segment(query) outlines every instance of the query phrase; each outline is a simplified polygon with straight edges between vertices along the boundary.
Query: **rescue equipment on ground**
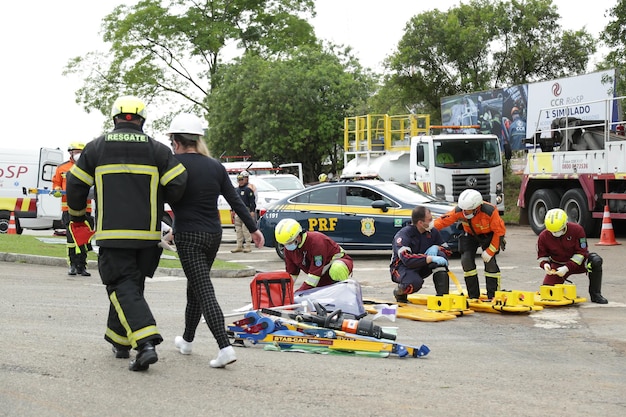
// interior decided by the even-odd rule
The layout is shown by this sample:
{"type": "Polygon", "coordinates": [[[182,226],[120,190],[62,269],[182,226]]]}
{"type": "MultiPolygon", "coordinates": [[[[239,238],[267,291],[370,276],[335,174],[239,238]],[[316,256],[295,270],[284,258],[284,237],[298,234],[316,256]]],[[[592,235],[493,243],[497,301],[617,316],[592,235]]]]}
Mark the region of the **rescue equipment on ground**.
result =
{"type": "Polygon", "coordinates": [[[294,304],[294,297],[293,280],[290,274],[284,271],[279,271],[275,272],[262,272],[255,275],[250,284],[252,300],[252,305],[253,309],[278,307],[290,304],[294,304]]]}
{"type": "MultiPolygon", "coordinates": [[[[431,350],[425,345],[417,347],[401,344],[388,339],[380,339],[322,327],[282,317],[283,312],[277,312],[281,317],[273,317],[267,316],[260,312],[247,312],[244,319],[235,322],[227,328],[230,337],[234,339],[234,345],[252,346],[259,344],[269,345],[274,349],[289,350],[295,347],[308,349],[313,348],[317,350],[325,349],[331,352],[348,352],[356,355],[365,353],[379,357],[386,357],[392,354],[401,358],[408,357],[420,358],[427,355],[431,350]]],[[[270,312],[266,308],[264,312],[270,312]]]]}
{"type": "Polygon", "coordinates": [[[353,315],[358,318],[366,316],[367,312],[363,304],[363,298],[360,284],[356,280],[350,279],[337,282],[331,285],[313,288],[306,290],[297,292],[294,296],[295,303],[300,303],[308,300],[321,304],[327,311],[332,312],[336,310],[340,310],[344,313],[348,313],[353,315]]]}

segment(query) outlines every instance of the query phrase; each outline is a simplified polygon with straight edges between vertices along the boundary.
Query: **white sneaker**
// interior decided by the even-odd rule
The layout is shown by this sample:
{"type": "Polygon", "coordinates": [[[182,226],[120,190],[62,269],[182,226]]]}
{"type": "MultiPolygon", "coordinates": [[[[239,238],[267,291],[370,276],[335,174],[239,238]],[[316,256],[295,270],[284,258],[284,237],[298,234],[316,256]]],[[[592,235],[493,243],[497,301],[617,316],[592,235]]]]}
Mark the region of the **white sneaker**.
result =
{"type": "Polygon", "coordinates": [[[229,364],[233,363],[237,360],[235,352],[233,346],[229,346],[219,350],[217,358],[210,361],[210,366],[214,368],[222,368],[229,364]]]}
{"type": "Polygon", "coordinates": [[[185,340],[180,336],[176,336],[174,341],[175,345],[175,347],[179,349],[180,353],[184,355],[188,355],[192,353],[192,342],[188,342],[185,340]]]}

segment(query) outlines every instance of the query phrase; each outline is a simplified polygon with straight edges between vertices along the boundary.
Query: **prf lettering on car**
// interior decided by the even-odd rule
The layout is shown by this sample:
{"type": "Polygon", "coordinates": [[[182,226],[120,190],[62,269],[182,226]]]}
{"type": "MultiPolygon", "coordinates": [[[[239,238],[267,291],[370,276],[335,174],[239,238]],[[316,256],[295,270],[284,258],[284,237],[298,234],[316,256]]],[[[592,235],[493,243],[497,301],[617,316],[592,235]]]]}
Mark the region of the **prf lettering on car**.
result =
{"type": "Polygon", "coordinates": [[[327,231],[335,231],[338,218],[308,218],[308,231],[318,231],[322,232],[327,231]]]}

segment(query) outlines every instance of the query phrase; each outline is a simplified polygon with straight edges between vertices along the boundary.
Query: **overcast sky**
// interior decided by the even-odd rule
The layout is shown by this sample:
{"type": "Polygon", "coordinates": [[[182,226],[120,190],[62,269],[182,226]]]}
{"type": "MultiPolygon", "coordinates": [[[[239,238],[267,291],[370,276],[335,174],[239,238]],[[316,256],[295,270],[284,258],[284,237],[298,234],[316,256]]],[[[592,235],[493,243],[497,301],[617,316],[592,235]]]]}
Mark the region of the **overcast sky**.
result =
{"type": "MultiPolygon", "coordinates": [[[[105,49],[99,34],[101,20],[122,0],[102,0],[86,2],[79,0],[36,0],[27,2],[9,1],[0,6],[0,38],[2,42],[2,63],[0,67],[2,128],[5,146],[16,146],[33,148],[44,146],[65,148],[72,141],[87,141],[99,134],[103,116],[84,112],[75,102],[74,93],[81,85],[81,80],[61,76],[63,68],[71,57],[83,55],[91,51],[105,49]]],[[[433,7],[445,11],[450,7],[459,4],[459,0],[439,0],[433,3],[422,0],[316,0],[317,17],[313,21],[317,36],[337,43],[351,46],[363,65],[378,70],[383,59],[393,52],[404,31],[405,24],[411,17],[433,7]]],[[[604,16],[607,9],[614,6],[617,0],[593,0],[593,7],[574,6],[572,0],[554,0],[563,19],[560,24],[566,29],[579,29],[584,26],[596,37],[608,22],[604,16]]]]}

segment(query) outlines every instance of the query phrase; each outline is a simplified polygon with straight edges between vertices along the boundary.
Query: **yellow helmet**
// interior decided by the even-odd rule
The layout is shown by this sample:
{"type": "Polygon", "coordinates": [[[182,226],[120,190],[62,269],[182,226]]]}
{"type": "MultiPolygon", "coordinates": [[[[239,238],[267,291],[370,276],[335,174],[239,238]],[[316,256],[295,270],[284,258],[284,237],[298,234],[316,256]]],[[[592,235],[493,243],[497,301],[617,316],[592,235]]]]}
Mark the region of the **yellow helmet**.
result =
{"type": "Polygon", "coordinates": [[[328,178],[327,174],[323,173],[319,174],[318,178],[319,182],[326,182],[328,178]]]}
{"type": "Polygon", "coordinates": [[[121,114],[133,114],[139,116],[145,120],[147,116],[146,107],[144,102],[140,99],[134,96],[122,96],[117,98],[113,104],[111,112],[111,117],[114,118],[121,114]]]}
{"type": "Polygon", "coordinates": [[[559,232],[565,228],[568,220],[567,215],[565,211],[559,208],[555,208],[548,211],[545,216],[544,221],[545,226],[547,230],[553,233],[559,232]]]}
{"type": "Polygon", "coordinates": [[[74,150],[80,150],[82,151],[84,149],[85,145],[84,143],[74,142],[72,143],[70,143],[67,150],[70,152],[74,150]]]}
{"type": "Polygon", "coordinates": [[[302,233],[302,227],[295,219],[287,218],[280,221],[277,225],[275,229],[275,235],[276,241],[280,244],[284,245],[296,239],[299,234],[302,233]]]}

